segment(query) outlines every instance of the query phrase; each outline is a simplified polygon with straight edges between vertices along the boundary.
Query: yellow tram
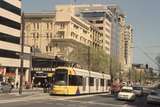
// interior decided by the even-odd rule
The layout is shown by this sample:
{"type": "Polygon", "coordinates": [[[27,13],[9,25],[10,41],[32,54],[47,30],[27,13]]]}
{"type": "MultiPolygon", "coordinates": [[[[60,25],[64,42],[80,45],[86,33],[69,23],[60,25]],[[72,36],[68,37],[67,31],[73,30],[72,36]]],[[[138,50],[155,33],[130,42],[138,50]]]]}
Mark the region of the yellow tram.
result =
{"type": "Polygon", "coordinates": [[[110,86],[109,87],[110,79],[111,79],[110,75],[102,73],[94,72],[82,69],[75,68],[69,67],[58,67],[55,69],[54,80],[54,81],[53,85],[50,91],[51,96],[52,94],[57,95],[76,95],[85,94],[94,93],[109,92],[110,86]]]}

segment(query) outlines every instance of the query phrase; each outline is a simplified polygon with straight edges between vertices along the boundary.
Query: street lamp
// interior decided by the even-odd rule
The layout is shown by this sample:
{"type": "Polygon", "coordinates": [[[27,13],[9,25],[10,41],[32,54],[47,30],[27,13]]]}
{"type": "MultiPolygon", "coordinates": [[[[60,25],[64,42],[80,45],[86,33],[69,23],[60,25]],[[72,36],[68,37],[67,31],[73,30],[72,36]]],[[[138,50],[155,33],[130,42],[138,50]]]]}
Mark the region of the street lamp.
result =
{"type": "MultiPolygon", "coordinates": [[[[90,47],[88,46],[88,72],[89,72],[89,78],[90,78],[90,75],[92,75],[90,74],[90,47]]],[[[90,85],[89,85],[89,93],[90,93],[90,85]]],[[[90,79],[89,79],[90,80],[90,79]]]]}
{"type": "Polygon", "coordinates": [[[24,60],[24,25],[25,27],[24,23],[25,25],[24,20],[24,13],[22,13],[21,20],[22,21],[21,26],[21,49],[20,60],[21,58],[20,67],[20,83],[19,90],[19,94],[22,94],[23,82],[23,74],[24,70],[23,72],[24,68],[24,64],[23,66],[24,60]]]}

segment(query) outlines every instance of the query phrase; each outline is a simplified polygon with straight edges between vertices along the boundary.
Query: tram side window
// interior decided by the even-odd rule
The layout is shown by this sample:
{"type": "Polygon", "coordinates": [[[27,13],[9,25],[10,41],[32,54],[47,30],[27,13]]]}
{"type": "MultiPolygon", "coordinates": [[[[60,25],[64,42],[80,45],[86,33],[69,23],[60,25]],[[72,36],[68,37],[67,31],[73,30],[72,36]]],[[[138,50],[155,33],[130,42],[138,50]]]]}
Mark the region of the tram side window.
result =
{"type": "Polygon", "coordinates": [[[89,77],[89,86],[94,86],[94,78],[93,77],[89,77]]]}
{"type": "Polygon", "coordinates": [[[111,86],[111,80],[107,80],[108,82],[107,81],[108,86],[111,86]]]}
{"type": "Polygon", "coordinates": [[[101,86],[104,86],[104,79],[101,79],[101,86]]]}
{"type": "Polygon", "coordinates": [[[76,86],[77,84],[77,77],[74,75],[69,75],[69,85],[72,86],[76,86]]]}
{"type": "Polygon", "coordinates": [[[69,75],[69,85],[72,86],[78,86],[76,85],[81,86],[82,86],[83,78],[82,76],[73,75],[69,75]]]}
{"type": "Polygon", "coordinates": [[[78,86],[82,86],[83,84],[83,77],[81,76],[77,76],[77,81],[78,83],[77,84],[78,86]]]}
{"type": "Polygon", "coordinates": [[[106,81],[105,86],[106,84],[106,91],[108,88],[108,80],[104,80],[106,81]]]}

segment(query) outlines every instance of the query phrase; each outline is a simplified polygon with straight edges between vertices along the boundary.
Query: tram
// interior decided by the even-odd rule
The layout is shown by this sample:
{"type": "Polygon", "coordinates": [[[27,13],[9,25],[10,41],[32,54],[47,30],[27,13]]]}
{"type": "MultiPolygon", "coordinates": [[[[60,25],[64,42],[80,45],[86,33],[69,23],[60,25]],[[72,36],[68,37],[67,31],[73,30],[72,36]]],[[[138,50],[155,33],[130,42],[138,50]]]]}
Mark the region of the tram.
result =
{"type": "Polygon", "coordinates": [[[111,79],[110,75],[109,75],[102,73],[95,72],[82,69],[75,68],[69,67],[57,67],[55,70],[54,78],[54,82],[52,87],[50,91],[50,95],[74,95],[87,94],[96,93],[109,92],[110,86],[109,87],[110,79],[111,79]]]}

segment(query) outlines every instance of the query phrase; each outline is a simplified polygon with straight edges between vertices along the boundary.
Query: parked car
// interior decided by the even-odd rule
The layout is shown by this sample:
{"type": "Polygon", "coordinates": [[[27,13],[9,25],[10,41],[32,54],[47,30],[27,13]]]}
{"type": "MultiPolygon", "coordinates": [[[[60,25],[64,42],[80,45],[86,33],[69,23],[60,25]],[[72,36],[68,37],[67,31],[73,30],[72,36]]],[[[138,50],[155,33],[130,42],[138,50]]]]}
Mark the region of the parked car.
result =
{"type": "Polygon", "coordinates": [[[117,97],[118,97],[119,100],[126,100],[135,101],[136,97],[135,93],[133,91],[133,87],[128,86],[124,86],[124,88],[123,86],[120,92],[119,92],[117,97]]]}
{"type": "Polygon", "coordinates": [[[10,93],[12,89],[12,88],[11,84],[3,82],[2,82],[0,86],[0,92],[5,93],[10,93]]]}
{"type": "Polygon", "coordinates": [[[133,86],[133,92],[136,94],[134,95],[141,96],[143,95],[143,87],[141,86],[133,86]]]}
{"type": "Polygon", "coordinates": [[[144,86],[143,89],[143,93],[148,95],[149,94],[153,91],[151,90],[155,90],[160,89],[160,83],[155,83],[155,84],[148,86],[144,86]]]}
{"type": "Polygon", "coordinates": [[[147,97],[147,103],[159,103],[160,105],[160,90],[152,90],[152,91],[147,97]]]}
{"type": "Polygon", "coordinates": [[[127,82],[123,82],[122,84],[123,86],[127,86],[127,82]]]}
{"type": "Polygon", "coordinates": [[[1,81],[0,84],[0,93],[2,89],[1,81]]]}

